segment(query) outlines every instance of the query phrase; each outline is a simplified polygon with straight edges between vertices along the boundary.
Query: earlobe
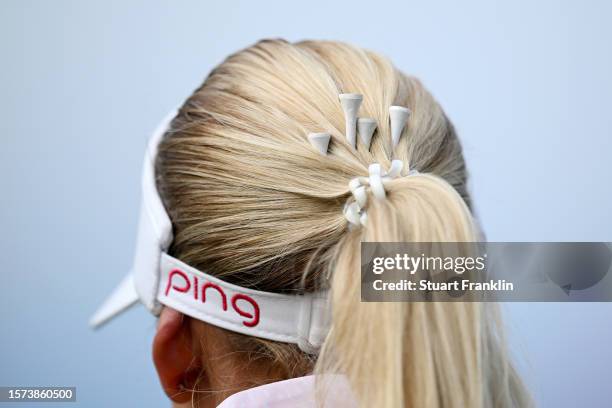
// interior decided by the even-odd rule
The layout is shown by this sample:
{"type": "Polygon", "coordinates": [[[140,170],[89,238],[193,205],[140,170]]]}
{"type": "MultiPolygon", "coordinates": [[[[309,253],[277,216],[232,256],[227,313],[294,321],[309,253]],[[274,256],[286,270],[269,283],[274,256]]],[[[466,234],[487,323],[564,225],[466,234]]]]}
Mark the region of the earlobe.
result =
{"type": "Polygon", "coordinates": [[[168,307],[164,307],[159,318],[156,334],[153,343],[153,359],[162,387],[171,400],[178,403],[182,403],[191,400],[194,380],[200,374],[192,350],[191,338],[188,325],[182,314],[168,307]]]}

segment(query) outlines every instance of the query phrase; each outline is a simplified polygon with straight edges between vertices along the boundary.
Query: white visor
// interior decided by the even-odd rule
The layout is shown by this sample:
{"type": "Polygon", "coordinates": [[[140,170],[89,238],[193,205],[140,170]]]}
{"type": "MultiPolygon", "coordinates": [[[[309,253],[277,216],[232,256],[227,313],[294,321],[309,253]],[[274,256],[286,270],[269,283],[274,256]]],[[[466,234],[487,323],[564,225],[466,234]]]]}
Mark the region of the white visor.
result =
{"type": "Polygon", "coordinates": [[[177,112],[174,111],[160,124],[149,141],[144,160],[142,184],[142,199],[137,242],[133,266],[129,273],[91,318],[90,323],[93,327],[98,327],[139,301],[157,316],[164,304],[188,316],[228,330],[271,340],[298,344],[304,352],[315,353],[323,342],[329,329],[329,320],[327,292],[318,292],[299,295],[288,295],[258,291],[230,284],[196,269],[167,254],[173,238],[171,222],[157,191],[154,165],[159,143],[177,112]]]}

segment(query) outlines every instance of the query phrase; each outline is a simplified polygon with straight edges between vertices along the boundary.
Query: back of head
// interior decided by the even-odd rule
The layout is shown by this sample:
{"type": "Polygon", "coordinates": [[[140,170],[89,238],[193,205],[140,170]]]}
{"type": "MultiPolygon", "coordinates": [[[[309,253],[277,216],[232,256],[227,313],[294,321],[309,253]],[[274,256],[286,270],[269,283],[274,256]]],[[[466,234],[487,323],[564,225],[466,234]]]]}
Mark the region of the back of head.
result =
{"type": "Polygon", "coordinates": [[[289,42],[274,40],[261,42],[235,54],[218,66],[181,108],[160,146],[156,165],[159,190],[173,223],[175,237],[170,253],[190,265],[229,282],[261,290],[282,293],[331,287],[332,328],[319,356],[308,356],[294,346],[228,332],[233,347],[274,361],[282,378],[303,375],[316,366],[318,372],[344,372],[362,406],[458,407],[499,406],[524,406],[529,401],[505,354],[493,308],[477,303],[360,303],[360,241],[403,242],[474,241],[478,239],[470,211],[464,159],[454,129],[438,104],[417,79],[402,74],[386,59],[368,51],[335,42],[289,42]],[[371,162],[388,166],[392,159],[401,159],[421,174],[392,180],[386,188],[388,199],[370,201],[367,226],[352,229],[341,211],[350,196],[348,181],[367,172],[371,162]],[[376,120],[378,127],[369,149],[362,145],[352,148],[344,137],[344,116],[337,94],[352,92],[365,95],[360,113],[376,120]],[[398,146],[392,147],[388,115],[390,105],[408,106],[412,112],[398,146]],[[309,132],[327,132],[332,135],[327,156],[320,155],[307,140],[309,132]]]}

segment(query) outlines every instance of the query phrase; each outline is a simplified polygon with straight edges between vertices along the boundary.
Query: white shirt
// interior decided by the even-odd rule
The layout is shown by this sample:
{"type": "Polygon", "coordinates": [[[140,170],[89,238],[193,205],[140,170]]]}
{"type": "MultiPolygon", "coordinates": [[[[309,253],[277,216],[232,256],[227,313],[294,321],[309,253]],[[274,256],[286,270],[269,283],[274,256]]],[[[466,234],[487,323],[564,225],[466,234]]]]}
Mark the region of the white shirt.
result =
{"type": "MultiPolygon", "coordinates": [[[[257,408],[261,407],[272,408],[290,407],[301,408],[318,408],[315,390],[315,375],[304,376],[268,384],[242,391],[232,395],[223,401],[217,408],[257,408]]],[[[358,406],[346,378],[340,375],[325,375],[322,398],[324,407],[354,408],[358,406]]]]}

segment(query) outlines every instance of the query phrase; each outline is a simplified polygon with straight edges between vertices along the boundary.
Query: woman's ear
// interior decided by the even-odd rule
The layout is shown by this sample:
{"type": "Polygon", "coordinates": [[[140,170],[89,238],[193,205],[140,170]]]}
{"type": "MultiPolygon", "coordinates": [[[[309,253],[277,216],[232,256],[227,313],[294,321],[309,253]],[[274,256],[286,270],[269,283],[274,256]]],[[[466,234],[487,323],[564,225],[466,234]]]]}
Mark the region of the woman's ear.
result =
{"type": "Polygon", "coordinates": [[[197,358],[193,354],[191,333],[188,322],[182,314],[168,307],[164,307],[159,318],[156,334],[153,343],[153,359],[162,387],[169,398],[176,403],[182,403],[191,400],[193,388],[198,377],[201,373],[197,358]]]}

